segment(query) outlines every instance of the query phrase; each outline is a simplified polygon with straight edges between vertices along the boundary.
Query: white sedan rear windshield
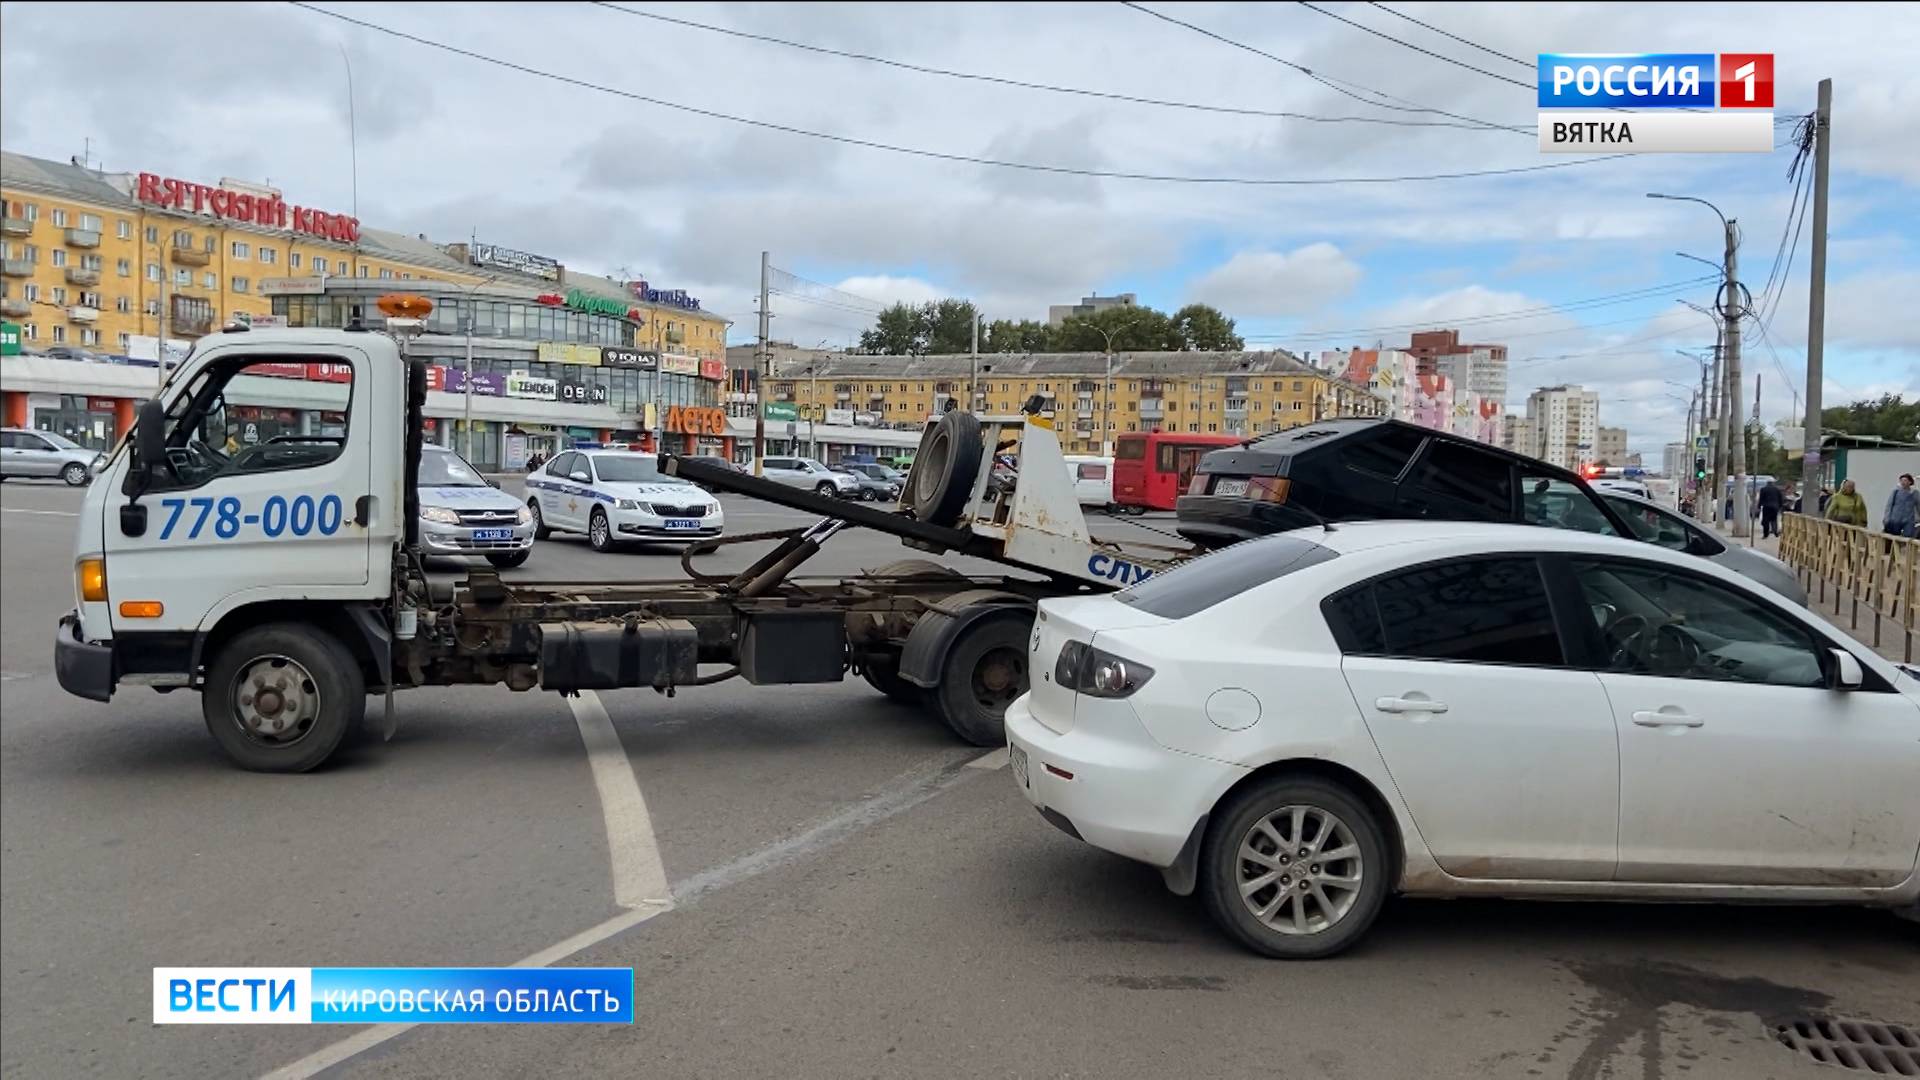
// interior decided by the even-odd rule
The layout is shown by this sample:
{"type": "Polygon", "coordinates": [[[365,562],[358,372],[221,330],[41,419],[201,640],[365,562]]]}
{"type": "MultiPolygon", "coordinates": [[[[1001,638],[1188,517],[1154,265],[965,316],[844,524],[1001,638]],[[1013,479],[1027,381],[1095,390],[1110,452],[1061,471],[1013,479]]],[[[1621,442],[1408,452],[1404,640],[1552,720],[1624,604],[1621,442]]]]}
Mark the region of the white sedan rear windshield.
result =
{"type": "Polygon", "coordinates": [[[1119,594],[1116,599],[1148,612],[1171,620],[1192,615],[1264,583],[1335,558],[1338,553],[1311,541],[1290,535],[1279,535],[1244,541],[1153,576],[1119,594]]]}

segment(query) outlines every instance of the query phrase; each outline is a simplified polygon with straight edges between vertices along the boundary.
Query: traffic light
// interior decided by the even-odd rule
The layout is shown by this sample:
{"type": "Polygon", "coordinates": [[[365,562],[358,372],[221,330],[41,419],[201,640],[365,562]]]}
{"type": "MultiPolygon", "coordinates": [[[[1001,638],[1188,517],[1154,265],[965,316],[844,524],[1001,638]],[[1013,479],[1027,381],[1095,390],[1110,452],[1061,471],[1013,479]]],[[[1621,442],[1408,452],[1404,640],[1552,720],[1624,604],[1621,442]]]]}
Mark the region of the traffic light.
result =
{"type": "Polygon", "coordinates": [[[1704,481],[1707,477],[1707,468],[1705,456],[1696,456],[1694,464],[1694,477],[1696,481],[1704,481]]]}

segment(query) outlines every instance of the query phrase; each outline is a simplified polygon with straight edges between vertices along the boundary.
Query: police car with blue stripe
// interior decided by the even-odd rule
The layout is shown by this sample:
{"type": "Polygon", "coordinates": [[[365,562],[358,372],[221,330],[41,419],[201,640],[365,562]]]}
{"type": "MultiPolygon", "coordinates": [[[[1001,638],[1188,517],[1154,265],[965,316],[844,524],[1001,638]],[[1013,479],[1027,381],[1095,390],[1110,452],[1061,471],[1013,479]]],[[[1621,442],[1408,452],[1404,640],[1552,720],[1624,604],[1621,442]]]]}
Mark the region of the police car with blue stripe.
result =
{"type": "Polygon", "coordinates": [[[555,531],[585,533],[593,550],[606,552],[625,541],[685,541],[720,536],[724,526],[724,515],[718,501],[692,483],[660,473],[654,455],[612,450],[562,451],[527,477],[528,503],[539,539],[555,531]]]}

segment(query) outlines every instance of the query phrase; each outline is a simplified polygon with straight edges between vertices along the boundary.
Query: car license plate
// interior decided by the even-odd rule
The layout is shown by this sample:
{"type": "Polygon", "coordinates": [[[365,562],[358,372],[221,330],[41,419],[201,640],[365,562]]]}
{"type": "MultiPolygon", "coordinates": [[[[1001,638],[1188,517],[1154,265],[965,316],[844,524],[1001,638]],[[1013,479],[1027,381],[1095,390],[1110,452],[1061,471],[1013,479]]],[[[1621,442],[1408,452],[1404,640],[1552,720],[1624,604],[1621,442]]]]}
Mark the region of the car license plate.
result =
{"type": "Polygon", "coordinates": [[[1010,760],[1010,766],[1017,779],[1023,788],[1030,787],[1028,772],[1028,756],[1025,750],[1017,745],[1009,744],[1010,760]]]}
{"type": "Polygon", "coordinates": [[[669,519],[664,522],[664,527],[668,529],[697,529],[701,524],[699,520],[685,519],[669,519]]]}
{"type": "Polygon", "coordinates": [[[477,541],[486,541],[509,540],[513,539],[513,530],[505,528],[484,528],[473,530],[473,539],[477,541]]]}
{"type": "Polygon", "coordinates": [[[1224,479],[1216,482],[1213,494],[1218,496],[1235,497],[1245,497],[1248,491],[1250,483],[1246,480],[1232,480],[1224,479]]]}

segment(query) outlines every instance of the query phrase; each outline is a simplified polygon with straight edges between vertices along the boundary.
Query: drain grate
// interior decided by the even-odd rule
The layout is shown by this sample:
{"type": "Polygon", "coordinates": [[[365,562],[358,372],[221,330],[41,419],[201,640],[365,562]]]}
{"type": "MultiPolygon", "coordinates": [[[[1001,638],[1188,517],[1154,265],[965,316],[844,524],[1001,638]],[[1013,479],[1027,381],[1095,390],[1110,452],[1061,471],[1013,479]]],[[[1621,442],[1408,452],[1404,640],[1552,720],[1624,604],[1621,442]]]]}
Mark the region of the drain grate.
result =
{"type": "Polygon", "coordinates": [[[1800,1020],[1776,1028],[1777,1036],[1783,1044],[1820,1062],[1881,1075],[1920,1077],[1920,1035],[1903,1026],[1852,1020],[1800,1020]]]}

